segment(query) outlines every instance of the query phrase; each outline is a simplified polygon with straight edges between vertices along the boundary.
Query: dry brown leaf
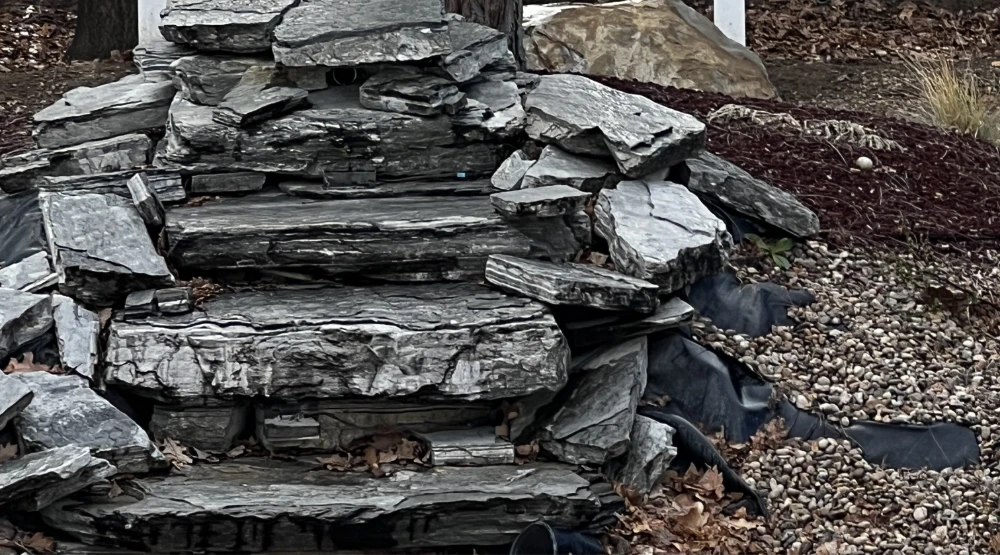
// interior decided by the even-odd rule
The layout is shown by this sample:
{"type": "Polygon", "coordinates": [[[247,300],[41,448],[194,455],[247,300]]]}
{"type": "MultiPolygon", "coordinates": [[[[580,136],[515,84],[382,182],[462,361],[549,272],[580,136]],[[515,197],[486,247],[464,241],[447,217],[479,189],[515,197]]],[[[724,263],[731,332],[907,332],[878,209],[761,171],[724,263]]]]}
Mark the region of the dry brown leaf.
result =
{"type": "Polygon", "coordinates": [[[183,446],[178,442],[167,437],[162,443],[160,448],[168,462],[177,469],[181,470],[194,462],[192,458],[187,455],[187,448],[183,446]]]}
{"type": "Polygon", "coordinates": [[[5,445],[0,445],[0,463],[8,461],[17,458],[18,452],[18,448],[16,444],[9,444],[5,445]]]}
{"type": "Polygon", "coordinates": [[[399,448],[399,458],[405,460],[416,460],[421,446],[420,443],[404,438],[401,442],[399,448]]]}
{"type": "Polygon", "coordinates": [[[4,371],[5,374],[25,373],[34,372],[48,372],[54,374],[64,374],[63,369],[58,365],[51,367],[41,364],[35,363],[33,357],[33,353],[28,352],[23,355],[23,361],[18,361],[12,357],[4,371]]]}
{"type": "Polygon", "coordinates": [[[674,517],[678,525],[692,532],[696,532],[702,529],[707,523],[711,515],[706,512],[706,507],[704,503],[687,494],[681,494],[674,498],[673,503],[678,515],[674,517]]]}
{"type": "Polygon", "coordinates": [[[495,432],[496,436],[505,439],[509,439],[510,430],[508,422],[504,422],[499,425],[495,427],[495,432]]]}
{"type": "Polygon", "coordinates": [[[327,470],[336,471],[345,471],[349,469],[351,465],[350,457],[339,454],[335,454],[325,458],[319,457],[317,459],[319,463],[325,466],[327,470]]]}
{"type": "Polygon", "coordinates": [[[118,483],[113,481],[108,495],[109,498],[116,498],[120,496],[124,493],[124,490],[120,487],[118,483]]]}
{"type": "Polygon", "coordinates": [[[245,445],[238,445],[232,449],[227,452],[226,455],[229,458],[236,458],[241,456],[247,453],[247,449],[245,445]]]}
{"type": "Polygon", "coordinates": [[[379,462],[378,450],[376,449],[374,445],[368,445],[364,450],[364,459],[369,468],[376,469],[378,468],[379,462]]]}
{"type": "Polygon", "coordinates": [[[22,547],[35,553],[49,553],[54,552],[55,543],[53,539],[47,537],[43,534],[39,532],[29,536],[29,534],[21,538],[18,542],[22,547]]]}
{"type": "Polygon", "coordinates": [[[723,479],[716,466],[705,472],[694,487],[698,490],[707,495],[712,496],[716,499],[722,499],[725,493],[724,490],[723,479]]]}

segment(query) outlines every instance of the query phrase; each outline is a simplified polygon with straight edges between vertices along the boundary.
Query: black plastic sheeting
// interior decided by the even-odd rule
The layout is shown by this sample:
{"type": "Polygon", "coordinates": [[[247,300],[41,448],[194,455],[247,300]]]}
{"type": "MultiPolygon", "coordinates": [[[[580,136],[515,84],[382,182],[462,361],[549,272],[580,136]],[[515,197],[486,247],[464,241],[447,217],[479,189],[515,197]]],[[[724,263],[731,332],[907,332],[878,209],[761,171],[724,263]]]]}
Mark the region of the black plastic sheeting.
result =
{"type": "Polygon", "coordinates": [[[751,337],[760,337],[771,333],[773,326],[792,326],[796,324],[788,315],[788,309],[793,306],[806,306],[816,301],[815,296],[805,291],[788,289],[773,283],[742,284],[734,274],[726,272],[702,279],[690,287],[687,301],[699,314],[709,319],[718,329],[729,330],[751,337]]]}
{"type": "Polygon", "coordinates": [[[8,196],[0,195],[0,266],[8,266],[16,263],[32,255],[45,250],[46,244],[41,213],[39,206],[37,192],[30,191],[8,196]]]}
{"type": "Polygon", "coordinates": [[[511,546],[510,555],[605,555],[606,551],[603,545],[597,539],[580,533],[555,530],[543,522],[535,522],[524,529],[511,546]]]}

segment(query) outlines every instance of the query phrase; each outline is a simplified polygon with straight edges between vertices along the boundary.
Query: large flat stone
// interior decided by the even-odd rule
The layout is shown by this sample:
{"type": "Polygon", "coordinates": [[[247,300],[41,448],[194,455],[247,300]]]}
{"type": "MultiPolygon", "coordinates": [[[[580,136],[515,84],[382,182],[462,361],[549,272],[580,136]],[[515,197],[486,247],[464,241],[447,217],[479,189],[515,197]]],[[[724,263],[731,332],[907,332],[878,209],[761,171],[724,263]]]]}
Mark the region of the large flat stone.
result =
{"type": "Polygon", "coordinates": [[[33,394],[28,387],[0,372],[0,430],[4,430],[9,423],[20,414],[23,409],[29,405],[33,398],[33,394]]]}
{"type": "Polygon", "coordinates": [[[43,176],[61,176],[86,175],[135,169],[147,166],[152,161],[153,141],[145,134],[131,134],[57,149],[42,149],[7,157],[0,162],[0,189],[7,193],[14,193],[33,188],[37,179],[43,176]]]}
{"type": "Polygon", "coordinates": [[[276,61],[287,66],[352,66],[377,63],[418,61],[451,53],[451,42],[441,0],[410,0],[404,3],[394,0],[303,0],[288,12],[274,31],[275,42],[273,50],[276,61]]]}
{"type": "Polygon", "coordinates": [[[58,281],[58,277],[52,270],[48,255],[44,252],[39,252],[11,265],[0,268],[0,288],[16,289],[27,292],[35,292],[53,286],[58,281]]]}
{"type": "Polygon", "coordinates": [[[481,277],[489,254],[504,254],[561,261],[570,260],[589,239],[589,220],[584,213],[556,218],[523,218],[510,222],[498,216],[483,197],[412,197],[373,199],[313,201],[267,192],[198,206],[181,206],[168,212],[167,234],[171,261],[184,270],[201,271],[248,268],[290,268],[319,269],[326,273],[423,281],[438,281],[481,277]]]}
{"type": "Polygon", "coordinates": [[[16,380],[30,388],[34,394],[34,400],[22,413],[18,429],[29,452],[74,445],[89,448],[94,456],[109,460],[123,473],[143,473],[165,466],[164,458],[139,425],[89,388],[85,379],[72,375],[59,376],[44,372],[11,374],[10,378],[16,380]]]}
{"type": "Polygon", "coordinates": [[[324,67],[312,68],[278,68],[271,59],[265,57],[197,54],[180,58],[171,65],[174,72],[173,81],[183,99],[200,105],[215,106],[220,104],[225,97],[238,86],[249,70],[265,70],[269,72],[268,86],[282,86],[295,87],[307,90],[321,90],[327,87],[326,73],[330,70],[324,67]]]}
{"type": "Polygon", "coordinates": [[[583,356],[562,404],[543,424],[540,435],[542,449],[561,461],[577,464],[602,464],[626,452],[630,444],[630,436],[638,404],[646,385],[648,358],[646,337],[642,337],[611,347],[601,349],[583,356]]]}
{"type": "Polygon", "coordinates": [[[20,346],[42,336],[52,328],[53,324],[51,300],[49,296],[29,293],[17,290],[0,288],[0,359],[6,358],[20,346]]]}
{"type": "Polygon", "coordinates": [[[162,257],[158,254],[150,238],[144,222],[130,199],[114,194],[84,194],[74,195],[44,192],[40,194],[43,216],[61,292],[89,304],[107,306],[126,297],[132,291],[171,286],[175,281],[162,257]]]}
{"type": "Polygon", "coordinates": [[[294,181],[280,183],[280,190],[291,196],[318,200],[329,199],[347,199],[434,196],[483,196],[490,192],[490,183],[483,180],[453,180],[443,181],[436,180],[432,181],[402,181],[385,182],[374,185],[330,185],[316,182],[294,181]]]}
{"type": "Polygon", "coordinates": [[[161,553],[194,552],[304,552],[444,550],[450,547],[509,545],[526,524],[541,519],[560,529],[574,529],[585,524],[601,508],[597,496],[588,489],[588,481],[561,465],[547,465],[444,468],[426,472],[400,471],[385,479],[376,479],[366,474],[313,471],[317,465],[249,459],[220,465],[196,465],[183,474],[142,481],[143,500],[125,496],[101,503],[80,505],[68,503],[50,507],[43,515],[47,523],[91,543],[99,541],[161,553]],[[190,529],[199,530],[194,535],[174,532],[190,529]]]}
{"type": "Polygon", "coordinates": [[[211,195],[229,193],[247,193],[261,190],[266,182],[267,176],[261,173],[247,172],[198,175],[192,177],[190,187],[191,194],[211,195]]]}
{"type": "Polygon", "coordinates": [[[503,162],[491,178],[491,185],[496,189],[503,191],[508,191],[520,189],[522,187],[523,179],[532,166],[537,162],[537,161],[528,159],[526,154],[519,149],[503,162]]]}
{"type": "Polygon", "coordinates": [[[286,113],[304,104],[308,96],[308,92],[302,89],[290,87],[273,87],[260,90],[242,90],[237,86],[219,105],[213,114],[213,120],[219,123],[236,127],[247,127],[286,113]]]}
{"type": "Polygon", "coordinates": [[[199,50],[244,53],[267,52],[271,47],[271,35],[287,9],[298,3],[298,0],[173,0],[162,14],[160,29],[162,35],[170,41],[190,46],[199,50]]]}
{"type": "Polygon", "coordinates": [[[646,313],[652,313],[658,306],[658,287],[643,280],[623,275],[597,266],[571,263],[559,264],[501,255],[490,256],[486,269],[486,280],[503,289],[551,304],[589,307],[606,310],[630,310],[646,313]]]}
{"type": "Polygon", "coordinates": [[[703,278],[719,272],[725,267],[732,247],[732,241],[724,223],[711,213],[696,196],[682,186],[667,182],[628,181],[620,183],[615,190],[606,189],[601,192],[595,210],[595,231],[608,241],[611,257],[617,271],[653,282],[661,287],[665,293],[675,292],[703,278]]]}
{"type": "Polygon", "coordinates": [[[96,87],[81,87],[70,91],[52,105],[34,115],[34,136],[39,148],[54,149],[165,127],[168,110],[175,93],[173,85],[169,82],[146,83],[136,76],[128,76],[118,81],[96,87]]]}
{"type": "Polygon", "coordinates": [[[549,145],[544,149],[536,162],[523,175],[522,187],[529,188],[558,185],[570,186],[580,190],[597,194],[600,190],[615,186],[622,178],[612,161],[572,154],[554,145],[549,145]]]}
{"type": "Polygon", "coordinates": [[[361,288],[284,290],[226,295],[206,303],[203,312],[182,316],[112,323],[106,354],[106,383],[172,403],[191,403],[205,399],[261,396],[284,400],[417,395],[427,398],[477,400],[525,395],[542,388],[557,389],[565,383],[568,348],[554,320],[542,305],[526,299],[514,298],[473,285],[427,285],[361,288]]]}
{"type": "Polygon", "coordinates": [[[638,178],[657,170],[671,166],[701,152],[705,143],[705,126],[693,117],[658,104],[646,98],[621,92],[582,76],[572,75],[548,75],[542,77],[539,85],[526,96],[525,107],[528,113],[528,134],[533,139],[557,145],[572,153],[613,159],[622,173],[629,177],[638,178]]]}
{"type": "Polygon", "coordinates": [[[78,305],[72,299],[59,295],[53,295],[52,303],[57,342],[63,369],[74,372],[89,379],[94,379],[98,360],[99,338],[101,330],[100,320],[97,314],[78,305]]]}
{"type": "Polygon", "coordinates": [[[491,204],[500,214],[509,218],[532,217],[548,217],[561,216],[576,213],[584,209],[591,195],[574,188],[563,185],[552,186],[517,190],[491,194],[491,204]]]}
{"type": "Polygon", "coordinates": [[[448,23],[448,29],[451,51],[440,60],[439,65],[443,73],[455,82],[462,83],[470,81],[480,76],[481,72],[490,65],[503,61],[509,53],[507,38],[503,33],[486,26],[459,19],[451,19],[448,23]]]}
{"type": "Polygon", "coordinates": [[[115,473],[115,468],[105,460],[94,458],[86,447],[66,446],[27,455],[16,460],[5,462],[0,468],[0,506],[7,510],[38,511],[63,498],[109,477],[115,473]]]}
{"type": "Polygon", "coordinates": [[[370,109],[426,116],[445,113],[453,114],[465,105],[465,94],[461,92],[456,84],[447,79],[410,66],[399,66],[385,69],[368,79],[360,88],[360,99],[362,106],[370,109]]]}

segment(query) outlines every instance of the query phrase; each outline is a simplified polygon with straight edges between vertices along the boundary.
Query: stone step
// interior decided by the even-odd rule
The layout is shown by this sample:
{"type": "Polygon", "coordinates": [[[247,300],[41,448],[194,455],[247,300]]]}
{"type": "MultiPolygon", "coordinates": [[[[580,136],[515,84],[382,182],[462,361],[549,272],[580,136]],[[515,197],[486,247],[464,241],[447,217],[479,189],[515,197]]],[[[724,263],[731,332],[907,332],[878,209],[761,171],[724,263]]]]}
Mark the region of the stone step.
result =
{"type": "Polygon", "coordinates": [[[208,273],[219,270],[252,269],[314,269],[330,274],[403,281],[438,281],[482,278],[489,255],[506,254],[527,258],[569,261],[590,239],[590,222],[584,211],[561,217],[506,220],[494,212],[487,198],[410,196],[393,198],[309,200],[269,191],[245,197],[171,209],[167,216],[167,235],[170,259],[181,273],[208,273]]]}
{"type": "Polygon", "coordinates": [[[585,479],[564,465],[542,464],[476,467],[443,467],[425,471],[400,470],[382,479],[363,473],[340,473],[323,470],[314,462],[282,462],[264,459],[244,459],[217,465],[195,465],[182,474],[140,480],[141,500],[128,493],[106,502],[83,504],[71,501],[59,502],[42,512],[47,523],[88,543],[102,543],[157,553],[230,552],[337,552],[353,550],[381,551],[424,550],[464,547],[496,547],[509,545],[524,527],[540,518],[555,528],[576,529],[588,523],[601,509],[600,501],[585,479]]]}

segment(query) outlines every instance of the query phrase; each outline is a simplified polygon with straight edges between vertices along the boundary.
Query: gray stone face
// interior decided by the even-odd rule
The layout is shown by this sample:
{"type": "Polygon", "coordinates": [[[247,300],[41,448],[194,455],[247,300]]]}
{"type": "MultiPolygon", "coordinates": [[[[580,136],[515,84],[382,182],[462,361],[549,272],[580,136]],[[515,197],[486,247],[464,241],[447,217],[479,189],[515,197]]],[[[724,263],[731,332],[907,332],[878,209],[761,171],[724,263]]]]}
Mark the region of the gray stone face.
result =
{"type": "Polygon", "coordinates": [[[90,448],[93,456],[109,460],[123,473],[143,473],[165,466],[164,458],[137,424],[88,387],[84,379],[73,375],[59,376],[44,372],[16,373],[9,377],[30,388],[34,394],[34,400],[22,413],[18,428],[28,450],[35,451],[72,445],[90,448]]]}
{"type": "Polygon", "coordinates": [[[261,173],[247,172],[237,172],[239,173],[195,175],[191,178],[190,193],[208,195],[224,193],[241,193],[257,191],[262,189],[266,181],[266,175],[261,173]]]}
{"type": "Polygon", "coordinates": [[[314,472],[316,464],[245,459],[220,465],[195,465],[183,474],[142,481],[143,500],[123,496],[103,503],[84,505],[66,503],[44,511],[45,522],[91,543],[99,540],[161,553],[194,552],[270,551],[291,553],[372,550],[376,551],[445,550],[451,546],[508,546],[528,522],[541,518],[555,528],[574,529],[584,524],[600,510],[600,501],[588,487],[588,481],[561,465],[499,466],[438,469],[434,472],[398,471],[389,478],[377,479],[362,473],[314,472]],[[171,533],[193,527],[204,532],[193,535],[171,533]],[[271,532],[263,535],[261,525],[271,532]]]}
{"type": "Polygon", "coordinates": [[[497,437],[493,426],[469,429],[440,431],[422,435],[430,447],[430,461],[433,466],[478,466],[515,464],[515,452],[513,444],[497,437]]]}
{"type": "Polygon", "coordinates": [[[642,337],[583,356],[583,362],[570,384],[570,394],[564,403],[542,427],[540,435],[542,449],[561,461],[577,464],[602,464],[625,453],[629,449],[630,435],[639,401],[646,385],[648,358],[646,337],[642,337]]]}
{"type": "Polygon", "coordinates": [[[280,183],[280,190],[291,196],[320,200],[327,199],[348,199],[435,196],[482,196],[489,193],[489,183],[481,180],[438,181],[418,181],[386,182],[373,185],[335,185],[296,181],[280,183]]]}
{"type": "Polygon", "coordinates": [[[53,295],[52,302],[57,341],[63,368],[93,380],[97,363],[100,328],[100,321],[97,314],[78,305],[72,299],[59,295],[53,295]]]}
{"type": "Polygon", "coordinates": [[[10,378],[2,372],[0,372],[0,430],[2,430],[28,406],[33,398],[33,394],[30,389],[19,382],[10,378]]]}
{"type": "Polygon", "coordinates": [[[302,89],[287,87],[276,87],[259,90],[242,90],[238,87],[228,95],[213,113],[213,118],[215,122],[236,127],[246,127],[286,113],[304,104],[308,96],[308,92],[302,89]]]}
{"type": "Polygon", "coordinates": [[[156,252],[143,221],[131,200],[112,194],[83,194],[74,196],[57,193],[40,193],[44,221],[56,270],[59,275],[59,287],[63,293],[89,304],[108,306],[128,295],[131,291],[170,286],[175,282],[162,257],[156,252]]]}
{"type": "Polygon", "coordinates": [[[86,447],[67,446],[27,455],[16,460],[5,462],[0,468],[0,507],[9,510],[38,511],[60,499],[81,490],[114,474],[116,469],[106,461],[93,458],[86,447]]]}
{"type": "Polygon", "coordinates": [[[622,173],[629,177],[639,178],[659,169],[669,167],[701,152],[705,143],[705,126],[693,117],[662,106],[646,98],[617,91],[585,77],[574,75],[546,75],[534,90],[527,95],[525,106],[528,113],[528,134],[532,139],[558,145],[571,153],[612,158],[622,173]]]}
{"type": "Polygon", "coordinates": [[[520,189],[522,185],[523,178],[529,170],[535,163],[535,161],[528,159],[526,154],[522,151],[518,150],[503,162],[491,178],[491,183],[494,188],[503,191],[508,191],[520,189]]]}
{"type": "Polygon", "coordinates": [[[0,288],[14,289],[29,292],[35,292],[54,285],[58,281],[58,277],[52,270],[48,255],[44,252],[39,252],[24,259],[17,263],[4,267],[0,267],[0,288]]]}
{"type": "Polygon", "coordinates": [[[167,233],[171,261],[180,268],[195,271],[246,268],[315,268],[329,273],[424,281],[452,280],[481,277],[489,254],[504,254],[561,261],[570,260],[589,239],[589,219],[583,214],[554,218],[524,218],[513,221],[503,220],[482,197],[453,197],[444,202],[436,197],[416,197],[323,201],[302,200],[278,193],[262,193],[200,206],[181,206],[169,211],[167,233]]]}
{"type": "Polygon", "coordinates": [[[360,104],[369,109],[425,116],[430,116],[443,113],[454,114],[465,105],[465,94],[459,90],[458,86],[449,80],[408,66],[389,67],[370,78],[360,88],[360,104]]]}
{"type": "Polygon", "coordinates": [[[755,178],[739,167],[711,153],[705,153],[697,157],[689,159],[686,163],[691,172],[687,187],[694,193],[707,201],[724,207],[749,218],[780,230],[798,238],[804,238],[820,233],[820,224],[818,216],[806,207],[793,195],[755,178]]]}
{"type": "Polygon", "coordinates": [[[581,306],[606,310],[630,310],[651,314],[658,306],[658,287],[643,280],[623,275],[596,266],[572,263],[558,264],[500,255],[490,256],[486,269],[486,280],[503,289],[550,304],[561,305],[581,306]]]}
{"type": "Polygon", "coordinates": [[[174,72],[173,81],[182,99],[201,105],[216,106],[236,88],[247,73],[254,70],[267,72],[269,77],[262,88],[273,86],[293,87],[311,91],[324,89],[328,87],[326,76],[329,69],[324,67],[306,68],[278,68],[271,59],[263,57],[197,54],[179,59],[171,65],[174,72]]]}
{"type": "Polygon", "coordinates": [[[572,214],[583,210],[591,195],[574,188],[562,185],[517,190],[492,194],[490,198],[491,204],[501,215],[512,218],[527,217],[551,217],[572,214]]]}
{"type": "MultiPolygon", "coordinates": [[[[83,176],[40,177],[37,182],[38,190],[46,192],[57,193],[73,196],[91,194],[114,194],[131,200],[131,193],[127,182],[139,172],[133,171],[123,171],[83,176]]],[[[183,177],[178,173],[160,170],[149,170],[141,173],[145,173],[150,187],[162,203],[174,203],[185,200],[187,196],[183,182],[183,177]]]]}
{"type": "Polygon", "coordinates": [[[0,162],[0,189],[9,194],[33,188],[37,179],[43,176],[62,176],[87,175],[133,169],[147,166],[152,160],[153,141],[145,134],[131,134],[52,150],[42,149],[7,157],[0,162]]]}
{"type": "Polygon", "coordinates": [[[657,484],[662,480],[677,452],[672,440],[675,430],[670,426],[641,415],[636,415],[631,434],[631,445],[625,465],[615,476],[615,480],[629,486],[641,495],[648,495],[657,484]]]}
{"type": "Polygon", "coordinates": [[[596,194],[603,189],[615,186],[622,178],[611,161],[571,154],[554,145],[549,145],[542,152],[538,161],[527,170],[523,177],[522,187],[529,188],[557,185],[565,185],[596,194]]]}
{"type": "Polygon", "coordinates": [[[225,406],[172,406],[156,405],[150,424],[150,430],[156,439],[162,441],[169,438],[182,442],[186,446],[194,447],[212,453],[219,453],[229,451],[250,424],[251,420],[248,404],[242,402],[225,406]]]}
{"type": "Polygon", "coordinates": [[[326,452],[350,449],[357,440],[383,433],[420,434],[464,427],[470,425],[488,423],[495,408],[492,403],[475,402],[445,403],[418,403],[395,401],[312,400],[258,407],[256,412],[257,436],[267,449],[293,449],[299,451],[316,450],[326,452]]]}
{"type": "Polygon", "coordinates": [[[156,309],[162,314],[185,314],[193,311],[194,307],[193,294],[191,289],[186,287],[171,288],[158,290],[155,293],[156,309]]]}
{"type": "Polygon", "coordinates": [[[589,350],[598,345],[620,342],[666,330],[679,328],[690,324],[696,312],[692,307],[680,299],[674,298],[661,304],[653,314],[639,318],[618,316],[610,313],[606,316],[560,318],[561,325],[573,351],[589,350]]]}
{"type": "Polygon", "coordinates": [[[91,88],[83,87],[71,90],[55,103],[34,115],[34,136],[39,148],[55,149],[164,127],[169,107],[175,93],[173,85],[168,82],[146,83],[132,75],[119,81],[91,88]]]}
{"type": "Polygon", "coordinates": [[[173,63],[181,58],[195,54],[196,50],[162,39],[147,42],[138,46],[133,50],[134,64],[138,67],[145,82],[152,82],[171,81],[175,75],[173,63]]]}
{"type": "Polygon", "coordinates": [[[516,136],[524,131],[527,116],[522,105],[516,84],[512,82],[485,81],[462,87],[467,96],[468,108],[462,111],[455,124],[460,127],[472,127],[475,131],[463,130],[463,135],[485,137],[496,136],[506,138],[516,136]]]}
{"type": "Polygon", "coordinates": [[[0,289],[0,359],[5,358],[20,346],[45,334],[51,329],[53,324],[51,302],[49,296],[33,294],[12,289],[0,289]]]}
{"type": "Polygon", "coordinates": [[[442,70],[452,81],[459,83],[468,82],[479,76],[486,66],[502,61],[509,52],[506,36],[502,33],[489,27],[463,20],[453,19],[448,22],[448,30],[451,52],[445,55],[439,63],[442,70]]]}
{"type": "Polygon", "coordinates": [[[628,181],[620,183],[615,190],[602,190],[595,208],[595,231],[608,241],[611,257],[617,271],[656,283],[667,293],[674,292],[702,278],[720,272],[727,262],[733,244],[724,224],[707,209],[696,196],[682,186],[667,182],[628,181]]]}
{"type": "Polygon", "coordinates": [[[413,0],[403,3],[393,0],[304,0],[286,14],[274,32],[275,40],[273,50],[276,61],[287,66],[329,66],[333,67],[392,62],[413,62],[447,54],[451,51],[451,42],[441,0],[413,0]]]}
{"type": "Polygon", "coordinates": [[[526,299],[514,298],[473,285],[430,285],[332,289],[306,289],[226,295],[206,303],[202,314],[112,323],[106,358],[106,383],[173,403],[194,402],[204,399],[261,396],[294,401],[305,398],[329,399],[350,396],[401,396],[419,393],[423,398],[494,399],[528,394],[540,388],[558,389],[565,382],[568,351],[561,333],[544,306],[526,299]]]}
{"type": "Polygon", "coordinates": [[[127,181],[127,186],[131,195],[133,203],[140,216],[149,228],[159,230],[165,224],[165,210],[145,173],[139,172],[127,181]]]}
{"type": "Polygon", "coordinates": [[[190,46],[199,50],[244,53],[267,52],[271,46],[271,34],[281,19],[283,13],[298,2],[297,0],[174,0],[162,14],[160,29],[162,35],[170,41],[190,46]]]}

